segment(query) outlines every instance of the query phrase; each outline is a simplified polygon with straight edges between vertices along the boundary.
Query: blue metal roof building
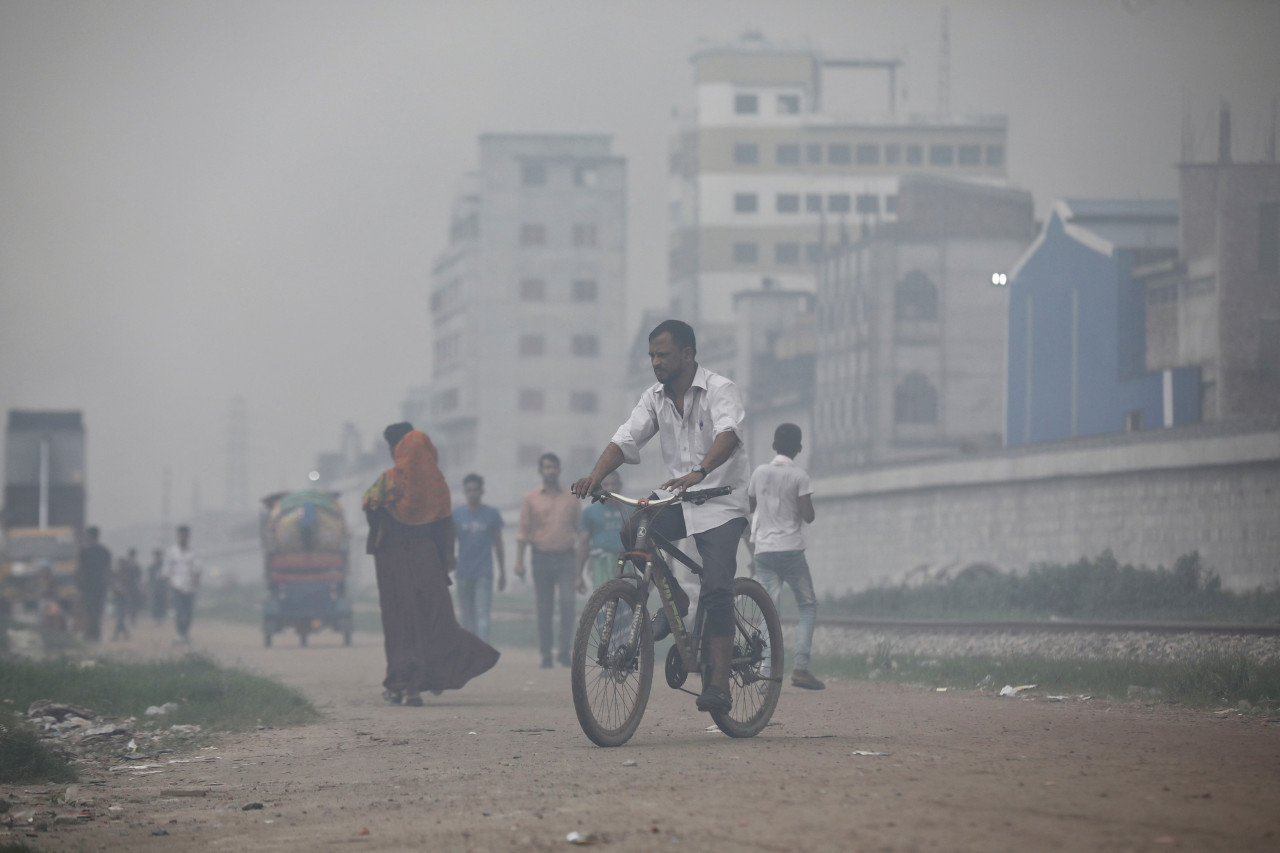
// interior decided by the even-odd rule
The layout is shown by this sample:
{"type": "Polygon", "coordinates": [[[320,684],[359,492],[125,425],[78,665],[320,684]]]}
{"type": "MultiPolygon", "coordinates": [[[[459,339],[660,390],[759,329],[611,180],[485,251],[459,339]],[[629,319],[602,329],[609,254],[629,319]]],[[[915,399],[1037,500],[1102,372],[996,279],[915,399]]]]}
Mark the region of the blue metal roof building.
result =
{"type": "Polygon", "coordinates": [[[1200,421],[1200,368],[1183,368],[1149,373],[1145,367],[1145,294],[1133,277],[1135,267],[1176,256],[1178,244],[1178,203],[1173,200],[1059,200],[1042,231],[1008,276],[1010,285],[1006,409],[1006,445],[1016,445],[1200,421]]]}

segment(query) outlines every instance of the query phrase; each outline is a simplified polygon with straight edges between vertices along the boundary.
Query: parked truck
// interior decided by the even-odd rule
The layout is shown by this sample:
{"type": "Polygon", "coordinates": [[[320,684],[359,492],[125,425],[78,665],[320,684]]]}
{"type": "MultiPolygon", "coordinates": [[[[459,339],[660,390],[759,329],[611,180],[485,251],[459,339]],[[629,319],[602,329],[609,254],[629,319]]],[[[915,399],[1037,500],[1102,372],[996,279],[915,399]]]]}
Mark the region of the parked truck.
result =
{"type": "Polygon", "coordinates": [[[33,609],[42,597],[62,601],[69,611],[74,600],[80,536],[85,517],[85,453],[83,420],[80,411],[45,411],[9,410],[5,446],[5,485],[3,514],[3,544],[0,548],[0,597],[5,608],[16,604],[33,609]]]}
{"type": "Polygon", "coordinates": [[[310,489],[272,494],[262,500],[261,529],[265,578],[268,590],[263,613],[264,645],[270,647],[275,633],[291,627],[297,632],[301,644],[306,646],[309,635],[328,626],[342,634],[344,643],[350,646],[353,630],[351,602],[346,593],[349,535],[338,493],[310,489]]]}

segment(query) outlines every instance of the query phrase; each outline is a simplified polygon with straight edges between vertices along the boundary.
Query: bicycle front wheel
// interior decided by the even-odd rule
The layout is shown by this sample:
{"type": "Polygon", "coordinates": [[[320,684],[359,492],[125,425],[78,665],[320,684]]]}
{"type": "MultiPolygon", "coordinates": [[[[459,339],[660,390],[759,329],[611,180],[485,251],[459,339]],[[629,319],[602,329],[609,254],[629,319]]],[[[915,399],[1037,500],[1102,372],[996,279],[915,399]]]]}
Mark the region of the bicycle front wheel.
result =
{"type": "Polygon", "coordinates": [[[581,616],[574,643],[571,676],[572,694],[577,717],[584,732],[596,745],[608,747],[623,745],[634,734],[645,709],[652,684],[654,651],[651,627],[644,604],[635,585],[628,580],[614,579],[598,588],[587,601],[581,616]],[[629,644],[633,622],[637,618],[640,624],[635,647],[629,644]]]}
{"type": "Polygon", "coordinates": [[[733,585],[735,625],[732,666],[730,680],[731,710],[726,713],[711,713],[712,719],[723,732],[732,737],[750,737],[759,733],[768,723],[776,707],[781,691],[781,676],[784,665],[784,651],[780,620],[774,603],[764,588],[756,581],[746,578],[736,578],[733,585]]]}

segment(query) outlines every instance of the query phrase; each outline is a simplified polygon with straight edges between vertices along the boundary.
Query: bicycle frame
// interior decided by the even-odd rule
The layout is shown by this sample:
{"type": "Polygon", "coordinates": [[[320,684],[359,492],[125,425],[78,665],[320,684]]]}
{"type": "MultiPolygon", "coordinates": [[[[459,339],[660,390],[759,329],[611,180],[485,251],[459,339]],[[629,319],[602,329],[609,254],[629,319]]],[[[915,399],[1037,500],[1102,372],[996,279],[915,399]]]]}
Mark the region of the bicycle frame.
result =
{"type": "MultiPolygon", "coordinates": [[[[685,498],[680,493],[664,500],[631,499],[601,490],[598,494],[600,499],[609,500],[638,509],[638,521],[633,549],[620,555],[616,577],[630,577],[636,580],[642,601],[647,600],[650,585],[657,588],[661,605],[666,613],[673,638],[686,673],[698,672],[701,662],[701,649],[694,644],[698,631],[690,632],[678,611],[671,587],[673,580],[668,564],[659,557],[658,549],[683,564],[696,574],[701,575],[702,567],[668,540],[650,529],[651,523],[661,511],[685,498]],[[638,557],[644,559],[644,571],[641,576],[625,570],[626,564],[638,557]]],[[[627,645],[629,651],[634,652],[639,641],[640,624],[638,619],[633,619],[627,645]]],[[[695,498],[699,503],[712,497],[728,493],[728,489],[708,489],[695,498]]],[[[611,603],[607,612],[607,624],[612,625],[615,605],[611,603]]],[[[608,648],[608,636],[602,646],[608,648]]]]}

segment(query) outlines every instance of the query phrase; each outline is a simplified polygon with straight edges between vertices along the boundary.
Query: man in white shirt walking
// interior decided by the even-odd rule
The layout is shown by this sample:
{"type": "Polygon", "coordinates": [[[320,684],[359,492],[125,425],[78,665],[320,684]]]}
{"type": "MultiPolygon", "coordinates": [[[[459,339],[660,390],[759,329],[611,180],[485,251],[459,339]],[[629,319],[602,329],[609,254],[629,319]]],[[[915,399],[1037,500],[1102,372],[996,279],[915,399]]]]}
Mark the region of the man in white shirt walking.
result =
{"type": "MultiPolygon", "coordinates": [[[[572,493],[584,499],[598,489],[605,477],[624,463],[639,463],[641,448],[656,435],[671,478],[658,488],[667,492],[732,486],[734,492],[696,507],[692,502],[666,508],[653,521],[651,529],[673,542],[692,535],[702,559],[700,609],[706,612],[704,628],[711,660],[711,676],[696,704],[699,711],[729,712],[732,702],[729,690],[733,645],[733,579],[736,572],[736,554],[746,523],[747,506],[743,490],[747,484],[749,467],[741,437],[745,412],[740,392],[731,380],[700,367],[696,360],[696,340],[693,329],[683,321],[669,320],[660,323],[649,335],[649,356],[657,383],[644,392],[628,420],[618,428],[590,474],[573,484],[572,493]]],[[[654,619],[654,641],[661,640],[670,631],[664,610],[654,619]]],[[[685,614],[689,599],[675,585],[678,611],[685,614]]]]}
{"type": "Polygon", "coordinates": [[[806,689],[821,690],[826,686],[808,671],[816,613],[816,597],[804,550],[803,523],[812,523],[815,517],[810,477],[793,462],[801,449],[801,429],[791,422],[777,426],[773,443],[776,456],[770,463],[758,466],[752,475],[748,491],[750,509],[753,513],[756,577],[779,606],[783,582],[791,585],[799,611],[796,641],[795,666],[792,676],[792,685],[806,689]]]}
{"type": "Polygon", "coordinates": [[[189,548],[190,530],[185,524],[177,528],[177,544],[170,547],[165,554],[162,575],[168,583],[175,612],[175,623],[178,634],[177,643],[189,644],[189,632],[194,610],[195,593],[199,588],[202,566],[198,556],[189,548]]]}

